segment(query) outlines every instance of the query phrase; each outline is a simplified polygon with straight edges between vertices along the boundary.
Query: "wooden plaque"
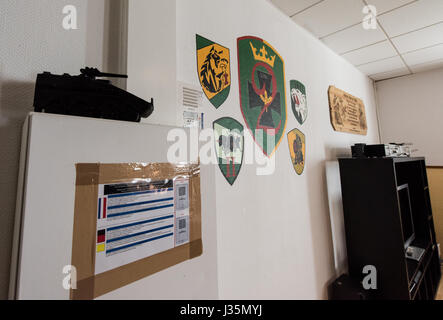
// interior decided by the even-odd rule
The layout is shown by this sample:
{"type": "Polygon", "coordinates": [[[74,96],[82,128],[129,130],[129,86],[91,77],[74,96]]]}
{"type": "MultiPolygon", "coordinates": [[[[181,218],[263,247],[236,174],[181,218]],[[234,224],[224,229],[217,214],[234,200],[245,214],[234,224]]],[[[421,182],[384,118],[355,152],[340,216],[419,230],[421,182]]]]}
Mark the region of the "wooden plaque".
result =
{"type": "Polygon", "coordinates": [[[351,133],[362,135],[367,135],[367,124],[364,104],[362,100],[332,86],[330,86],[328,91],[331,123],[335,131],[351,133]]]}

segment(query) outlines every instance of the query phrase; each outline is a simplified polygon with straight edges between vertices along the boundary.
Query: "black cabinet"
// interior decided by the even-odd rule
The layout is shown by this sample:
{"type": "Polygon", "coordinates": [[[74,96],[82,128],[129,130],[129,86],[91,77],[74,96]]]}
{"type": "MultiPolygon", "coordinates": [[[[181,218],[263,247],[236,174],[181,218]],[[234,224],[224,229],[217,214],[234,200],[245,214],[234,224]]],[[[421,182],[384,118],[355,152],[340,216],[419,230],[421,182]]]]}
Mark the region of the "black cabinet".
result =
{"type": "Polygon", "coordinates": [[[368,290],[371,297],[377,299],[434,299],[438,288],[441,272],[429,194],[425,158],[350,158],[348,159],[339,159],[349,270],[350,276],[361,281],[367,275],[363,273],[363,268],[368,265],[375,266],[377,273],[377,289],[368,290]],[[413,259],[407,255],[411,247],[418,248],[421,254],[413,259]]]}

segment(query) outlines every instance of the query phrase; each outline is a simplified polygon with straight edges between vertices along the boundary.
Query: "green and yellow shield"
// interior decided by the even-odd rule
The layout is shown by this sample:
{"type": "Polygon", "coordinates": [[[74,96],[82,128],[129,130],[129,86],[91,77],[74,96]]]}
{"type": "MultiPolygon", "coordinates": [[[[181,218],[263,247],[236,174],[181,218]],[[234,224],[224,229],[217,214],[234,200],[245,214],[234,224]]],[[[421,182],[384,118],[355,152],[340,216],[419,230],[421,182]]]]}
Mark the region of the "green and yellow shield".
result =
{"type": "Polygon", "coordinates": [[[300,175],[303,173],[305,165],[306,155],[306,144],[305,135],[301,131],[297,129],[293,129],[293,130],[289,132],[287,136],[289,149],[292,163],[297,174],[300,175]]]}
{"type": "Polygon", "coordinates": [[[230,185],[234,185],[233,184],[237,178],[241,168],[243,160],[244,145],[243,126],[235,119],[229,117],[225,117],[217,120],[213,123],[215,146],[216,155],[219,167],[223,175],[230,185]]]}
{"type": "Polygon", "coordinates": [[[197,34],[196,37],[198,77],[203,91],[208,99],[215,108],[220,107],[228,97],[230,90],[231,81],[230,62],[230,50],[227,48],[220,45],[197,34]]]}
{"type": "Polygon", "coordinates": [[[256,143],[262,150],[265,155],[269,157],[275,152],[283,137],[285,130],[287,118],[284,66],[284,61],[275,49],[265,41],[259,38],[250,36],[246,36],[237,39],[239,78],[240,100],[241,110],[245,121],[256,143]]]}

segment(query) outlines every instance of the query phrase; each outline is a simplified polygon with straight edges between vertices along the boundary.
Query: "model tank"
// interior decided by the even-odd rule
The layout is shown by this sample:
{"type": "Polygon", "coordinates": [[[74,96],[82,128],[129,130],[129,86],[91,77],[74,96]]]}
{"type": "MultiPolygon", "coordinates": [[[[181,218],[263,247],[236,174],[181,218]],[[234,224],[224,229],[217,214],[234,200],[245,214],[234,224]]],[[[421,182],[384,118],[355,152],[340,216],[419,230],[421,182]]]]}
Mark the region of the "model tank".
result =
{"type": "Polygon", "coordinates": [[[56,75],[46,72],[37,75],[34,100],[34,111],[40,112],[107,119],[140,122],[141,118],[146,118],[150,116],[154,110],[153,99],[148,102],[126,91],[112,85],[109,80],[97,79],[99,77],[110,77],[127,78],[127,76],[118,74],[104,73],[95,68],[86,68],[80,70],[81,74],[77,76],[72,76],[68,74],[56,75]]]}

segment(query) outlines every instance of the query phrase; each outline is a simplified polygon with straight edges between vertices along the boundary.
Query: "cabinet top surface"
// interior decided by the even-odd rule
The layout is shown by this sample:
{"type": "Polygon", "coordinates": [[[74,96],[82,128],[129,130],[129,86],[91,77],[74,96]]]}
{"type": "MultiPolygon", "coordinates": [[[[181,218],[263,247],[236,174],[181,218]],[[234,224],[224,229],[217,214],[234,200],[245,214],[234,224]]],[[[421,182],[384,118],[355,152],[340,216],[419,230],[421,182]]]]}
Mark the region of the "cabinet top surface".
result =
{"type": "Polygon", "coordinates": [[[395,163],[402,162],[422,161],[424,161],[426,157],[383,157],[363,158],[355,158],[350,157],[346,158],[338,158],[339,161],[391,161],[395,163]]]}

